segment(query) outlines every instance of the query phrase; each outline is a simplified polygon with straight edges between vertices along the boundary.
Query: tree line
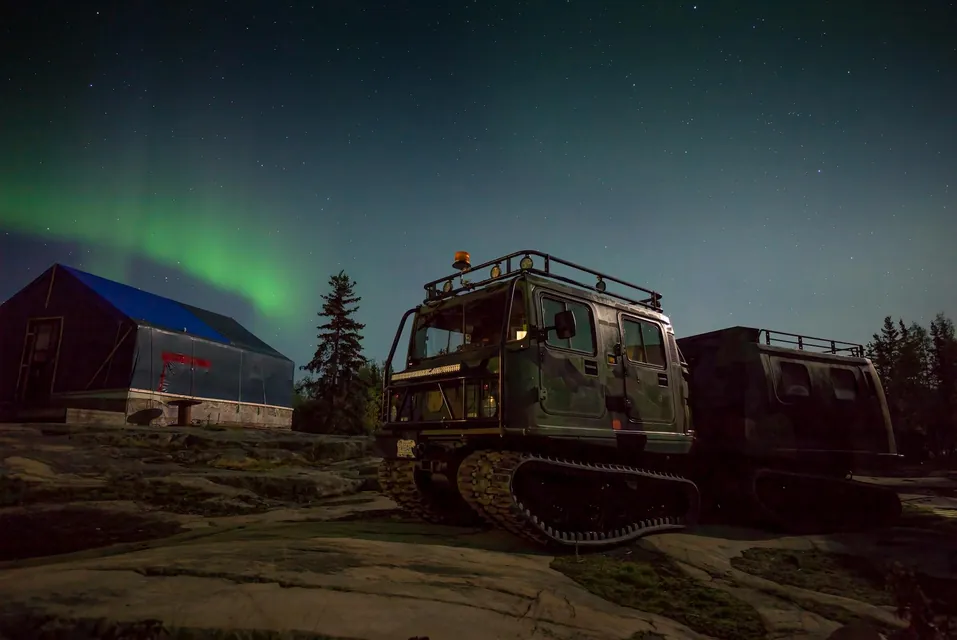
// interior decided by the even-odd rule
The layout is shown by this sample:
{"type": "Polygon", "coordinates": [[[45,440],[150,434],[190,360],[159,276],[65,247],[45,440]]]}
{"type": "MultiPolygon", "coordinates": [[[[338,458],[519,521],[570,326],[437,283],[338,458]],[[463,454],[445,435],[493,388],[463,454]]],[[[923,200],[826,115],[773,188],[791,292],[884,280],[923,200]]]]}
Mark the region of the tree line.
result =
{"type": "Polygon", "coordinates": [[[957,341],[953,322],[942,313],[936,316],[926,328],[915,322],[907,324],[900,318],[895,323],[891,316],[885,317],[881,330],[874,334],[866,349],[882,381],[900,453],[911,459],[924,460],[945,456],[952,458],[957,454],[957,341]]]}
{"type": "MultiPolygon", "coordinates": [[[[882,380],[900,452],[909,458],[923,460],[934,457],[957,455],[957,340],[953,322],[943,314],[938,314],[927,327],[886,317],[880,329],[865,348],[882,380]]],[[[362,351],[362,330],[366,327],[354,318],[361,300],[355,291],[356,284],[343,270],[329,278],[330,293],[322,295],[321,323],[317,328],[317,348],[311,361],[301,367],[308,375],[296,385],[296,405],[293,420],[294,430],[318,433],[369,434],[379,423],[383,375],[382,363],[364,357],[362,351]]]]}

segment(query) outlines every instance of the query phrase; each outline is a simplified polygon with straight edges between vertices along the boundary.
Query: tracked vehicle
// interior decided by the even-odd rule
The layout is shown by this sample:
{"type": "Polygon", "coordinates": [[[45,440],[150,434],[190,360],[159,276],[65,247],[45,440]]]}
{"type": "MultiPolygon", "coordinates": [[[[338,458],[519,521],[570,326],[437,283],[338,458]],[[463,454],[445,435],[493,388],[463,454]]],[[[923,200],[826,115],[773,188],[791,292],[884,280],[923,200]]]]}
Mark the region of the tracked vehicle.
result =
{"type": "Polygon", "coordinates": [[[900,503],[894,492],[850,479],[854,469],[895,461],[896,448],[880,380],[859,345],[737,327],[677,340],[656,292],[537,251],[528,249],[473,267],[466,251],[455,254],[455,274],[425,284],[426,300],[403,315],[386,364],[382,424],[376,435],[383,459],[379,469],[380,487],[404,510],[430,522],[448,524],[491,524],[538,544],[603,546],[694,524],[702,514],[716,520],[746,520],[794,531],[886,524],[900,514],[900,503]],[[412,333],[400,364],[392,365],[409,320],[412,333]]]}

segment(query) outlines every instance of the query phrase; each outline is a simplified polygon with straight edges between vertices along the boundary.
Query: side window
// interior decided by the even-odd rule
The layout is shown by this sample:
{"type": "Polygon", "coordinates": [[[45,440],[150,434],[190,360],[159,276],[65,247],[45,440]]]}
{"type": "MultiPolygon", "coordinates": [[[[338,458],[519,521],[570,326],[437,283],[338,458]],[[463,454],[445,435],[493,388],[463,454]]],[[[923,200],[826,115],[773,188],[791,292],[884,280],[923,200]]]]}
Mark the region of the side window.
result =
{"type": "Polygon", "coordinates": [[[659,326],[653,323],[635,319],[623,318],[623,348],[628,359],[634,362],[639,362],[664,367],[666,363],[662,332],[659,326]]]}
{"type": "Polygon", "coordinates": [[[830,371],[831,382],[833,387],[836,399],[846,401],[854,401],[857,397],[857,382],[856,377],[853,371],[846,369],[831,368],[830,371]]]}
{"type": "Polygon", "coordinates": [[[559,340],[554,331],[549,331],[547,339],[547,345],[584,352],[591,354],[595,353],[595,340],[594,321],[590,307],[582,303],[573,301],[554,298],[547,296],[542,296],[543,320],[545,326],[554,326],[554,316],[560,311],[571,310],[576,319],[577,334],[569,340],[559,340]]]}
{"type": "Polygon", "coordinates": [[[523,285],[520,283],[515,290],[509,324],[509,332],[508,341],[514,341],[524,339],[528,332],[528,325],[527,312],[523,285]]]}
{"type": "Polygon", "coordinates": [[[811,396],[811,385],[809,373],[806,367],[801,364],[790,362],[779,362],[781,374],[781,386],[780,390],[781,396],[788,399],[807,398],[811,396]]]}

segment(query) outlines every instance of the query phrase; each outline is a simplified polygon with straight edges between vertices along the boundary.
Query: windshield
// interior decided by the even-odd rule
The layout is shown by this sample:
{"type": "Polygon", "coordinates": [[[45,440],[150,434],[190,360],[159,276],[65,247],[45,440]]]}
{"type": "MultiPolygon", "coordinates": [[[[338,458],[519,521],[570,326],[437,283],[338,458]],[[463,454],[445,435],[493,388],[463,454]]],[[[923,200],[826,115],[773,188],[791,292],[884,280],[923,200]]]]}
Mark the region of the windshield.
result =
{"type": "MultiPolygon", "coordinates": [[[[451,301],[434,310],[425,308],[417,314],[410,353],[410,361],[415,362],[445,354],[499,344],[507,299],[507,291],[501,291],[490,295],[451,301]]],[[[524,299],[520,285],[516,290],[508,332],[509,340],[520,340],[527,334],[528,326],[524,299]]]]}

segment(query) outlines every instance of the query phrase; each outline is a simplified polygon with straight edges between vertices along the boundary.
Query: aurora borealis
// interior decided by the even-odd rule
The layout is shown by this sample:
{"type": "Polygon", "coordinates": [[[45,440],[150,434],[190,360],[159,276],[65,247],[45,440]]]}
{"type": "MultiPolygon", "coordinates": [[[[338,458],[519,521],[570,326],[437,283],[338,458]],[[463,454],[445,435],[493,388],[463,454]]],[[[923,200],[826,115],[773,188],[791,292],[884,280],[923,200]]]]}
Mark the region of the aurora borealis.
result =
{"type": "Polygon", "coordinates": [[[375,3],[358,1],[295,3],[29,3],[0,25],[0,149],[0,301],[57,261],[234,317],[300,364],[312,355],[316,311],[328,276],[344,268],[358,283],[368,356],[384,358],[401,312],[421,300],[423,283],[449,272],[454,250],[469,250],[477,262],[529,245],[657,289],[680,336],[741,323],[865,342],[887,313],[926,323],[938,310],[957,316],[957,117],[957,60],[953,7],[810,2],[805,4],[565,2],[375,3]]]}
{"type": "MultiPolygon", "coordinates": [[[[269,316],[283,318],[291,311],[301,312],[295,293],[295,269],[283,260],[280,242],[272,242],[268,234],[255,234],[257,220],[237,208],[226,207],[222,202],[194,203],[186,199],[171,199],[165,202],[155,196],[132,193],[97,194],[77,192],[62,194],[35,188],[5,189],[0,194],[4,215],[4,227],[23,234],[88,245],[97,245],[105,251],[140,255],[164,267],[179,269],[213,286],[245,297],[260,311],[269,316]],[[227,226],[230,215],[237,215],[236,225],[227,226]]],[[[136,275],[123,272],[110,276],[123,280],[136,275]]]]}

